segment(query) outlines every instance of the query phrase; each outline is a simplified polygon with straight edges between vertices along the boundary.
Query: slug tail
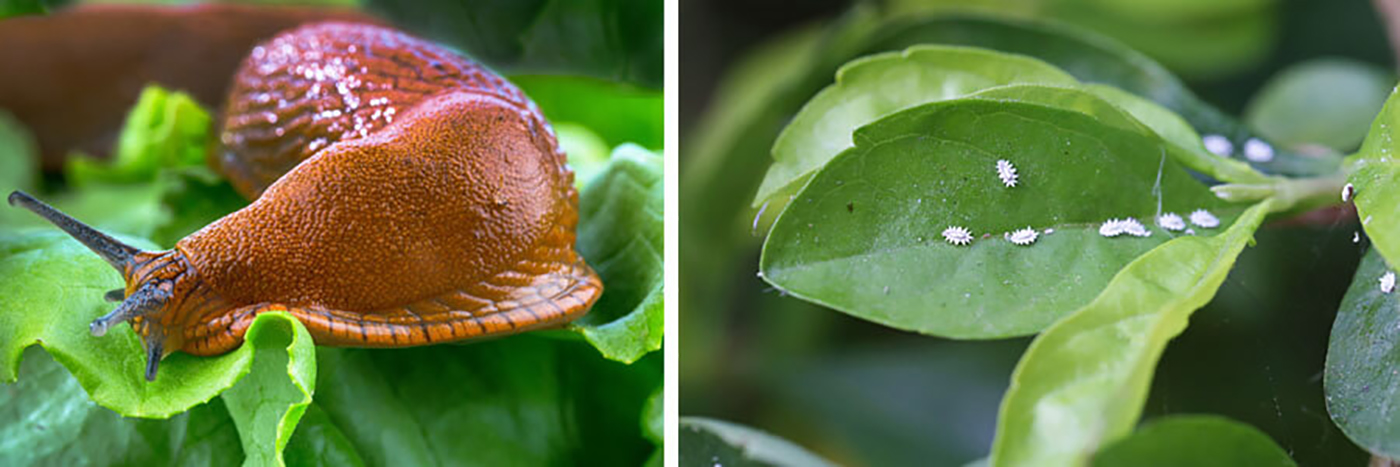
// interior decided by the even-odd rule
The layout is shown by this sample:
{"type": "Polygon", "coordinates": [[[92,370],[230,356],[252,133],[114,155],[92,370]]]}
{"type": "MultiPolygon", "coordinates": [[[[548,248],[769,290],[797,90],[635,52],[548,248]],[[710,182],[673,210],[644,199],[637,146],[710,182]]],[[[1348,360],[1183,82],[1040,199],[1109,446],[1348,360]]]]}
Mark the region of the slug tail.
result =
{"type": "Polygon", "coordinates": [[[125,244],[63,213],[49,205],[21,191],[14,191],[8,197],[8,203],[12,206],[18,206],[33,212],[67,233],[106,261],[123,274],[133,258],[141,250],[125,244]]]}

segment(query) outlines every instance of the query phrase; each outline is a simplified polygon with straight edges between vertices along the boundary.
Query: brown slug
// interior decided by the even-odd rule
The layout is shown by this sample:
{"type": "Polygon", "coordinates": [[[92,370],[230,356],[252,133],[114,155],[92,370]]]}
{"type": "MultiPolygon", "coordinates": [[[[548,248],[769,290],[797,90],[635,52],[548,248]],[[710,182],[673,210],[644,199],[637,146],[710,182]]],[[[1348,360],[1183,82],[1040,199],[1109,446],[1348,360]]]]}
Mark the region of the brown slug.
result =
{"type": "Polygon", "coordinates": [[[94,336],[128,320],[143,340],[148,360],[146,378],[153,381],[160,359],[176,350],[196,355],[217,355],[236,348],[257,313],[286,310],[303,322],[320,346],[399,347],[442,343],[561,325],[584,314],[602,292],[602,283],[574,249],[578,196],[571,171],[547,121],[521,91],[485,68],[437,46],[396,31],[372,25],[321,23],[286,32],[255,48],[241,66],[229,95],[220,141],[210,158],[253,203],[182,239],[169,251],[145,252],[123,244],[18,191],[10,195],[9,202],[32,210],[69,233],[120,271],[127,286],[107,296],[123,303],[90,326],[94,336]]]}

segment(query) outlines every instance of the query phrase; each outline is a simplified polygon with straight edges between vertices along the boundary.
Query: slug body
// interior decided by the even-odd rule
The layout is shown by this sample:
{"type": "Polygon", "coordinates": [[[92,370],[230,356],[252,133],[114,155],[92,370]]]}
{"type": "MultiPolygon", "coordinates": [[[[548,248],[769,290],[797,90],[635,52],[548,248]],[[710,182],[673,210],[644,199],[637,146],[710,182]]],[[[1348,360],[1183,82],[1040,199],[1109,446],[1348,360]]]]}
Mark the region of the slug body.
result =
{"type": "Polygon", "coordinates": [[[602,292],[601,281],[573,249],[578,204],[571,173],[546,121],[520,91],[485,69],[426,42],[377,26],[328,23],[298,28],[255,49],[234,81],[220,143],[210,158],[254,202],[181,240],[168,252],[140,252],[97,232],[18,192],[9,199],[39,213],[77,237],[124,274],[126,282],[118,309],[92,323],[95,335],[128,318],[145,343],[148,356],[147,379],[153,379],[159,359],[175,350],[211,356],[235,349],[258,312],[285,310],[300,319],[320,345],[395,347],[441,343],[560,325],[583,315],[602,292]]]}

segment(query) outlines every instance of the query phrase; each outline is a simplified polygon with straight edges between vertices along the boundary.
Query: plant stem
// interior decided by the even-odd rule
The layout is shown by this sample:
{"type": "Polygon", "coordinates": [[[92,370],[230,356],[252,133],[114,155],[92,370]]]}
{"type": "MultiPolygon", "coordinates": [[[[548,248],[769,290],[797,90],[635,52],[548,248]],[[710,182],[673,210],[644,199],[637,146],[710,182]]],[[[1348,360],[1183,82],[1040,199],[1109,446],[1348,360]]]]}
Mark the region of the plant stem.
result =
{"type": "Polygon", "coordinates": [[[1276,201],[1271,212],[1280,212],[1292,210],[1296,208],[1308,209],[1334,203],[1340,201],[1340,193],[1348,178],[1344,172],[1320,177],[1298,178],[1274,178],[1272,183],[1258,184],[1224,184],[1210,188],[1218,197],[1233,202],[1255,201],[1273,197],[1276,201]]]}

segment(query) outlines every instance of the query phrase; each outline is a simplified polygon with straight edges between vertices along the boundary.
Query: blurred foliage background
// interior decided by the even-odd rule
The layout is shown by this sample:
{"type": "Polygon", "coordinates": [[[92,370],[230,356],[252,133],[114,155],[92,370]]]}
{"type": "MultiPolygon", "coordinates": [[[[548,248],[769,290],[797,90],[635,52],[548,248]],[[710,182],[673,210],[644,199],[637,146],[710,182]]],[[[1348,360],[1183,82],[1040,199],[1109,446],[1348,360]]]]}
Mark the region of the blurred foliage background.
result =
{"type": "MultiPolygon", "coordinates": [[[[891,20],[966,11],[1066,23],[1111,37],[1165,64],[1205,100],[1292,150],[1347,153],[1355,150],[1394,83],[1395,62],[1382,20],[1367,0],[1299,0],[1149,1],[1081,0],[873,1],[682,0],[681,5],[681,291],[680,414],[740,422],[787,438],[831,460],[848,465],[959,465],[985,457],[990,448],[999,404],[1012,369],[1030,339],[958,342],[896,331],[778,294],[757,277],[759,248],[773,214],[749,206],[770,159],[769,149],[786,119],[831,80],[836,67],[858,54],[862,46],[842,40],[857,18],[875,15],[891,20]],[[725,126],[771,127],[773,131],[745,131],[725,126]]],[[[1165,414],[1216,413],[1259,427],[1303,465],[1362,465],[1369,456],[1346,439],[1328,418],[1321,388],[1329,328],[1365,246],[1351,241],[1358,228],[1351,212],[1299,222],[1274,222],[1260,232],[1212,303],[1195,314],[1190,328],[1170,344],[1157,370],[1144,420],[1165,414]]]]}

